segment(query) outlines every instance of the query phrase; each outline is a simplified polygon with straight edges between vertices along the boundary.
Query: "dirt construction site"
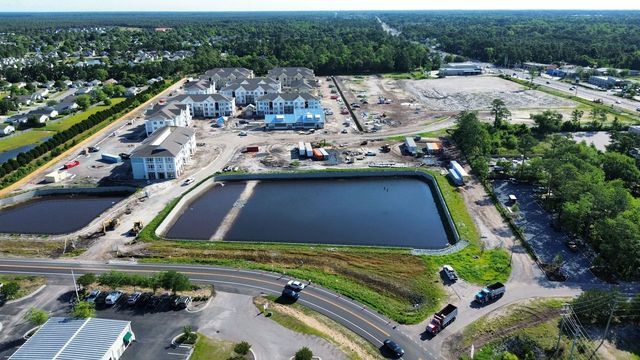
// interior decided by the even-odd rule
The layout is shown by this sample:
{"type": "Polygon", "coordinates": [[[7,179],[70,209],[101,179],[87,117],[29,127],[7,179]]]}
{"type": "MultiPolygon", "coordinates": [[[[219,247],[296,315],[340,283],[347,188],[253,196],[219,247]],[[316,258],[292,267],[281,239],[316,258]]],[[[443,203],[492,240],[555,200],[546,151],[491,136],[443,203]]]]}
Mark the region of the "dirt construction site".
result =
{"type": "Polygon", "coordinates": [[[381,125],[373,130],[384,132],[397,128],[410,128],[422,126],[449,119],[451,124],[453,116],[464,110],[477,110],[481,119],[491,120],[489,108],[493,99],[501,99],[511,111],[513,122],[531,122],[530,115],[548,109],[557,110],[567,118],[569,113],[579,104],[535,90],[530,90],[516,83],[493,76],[452,77],[421,80],[397,80],[378,76],[344,76],[336,78],[350,104],[357,103],[357,107],[353,109],[361,123],[376,122],[381,125]]]}

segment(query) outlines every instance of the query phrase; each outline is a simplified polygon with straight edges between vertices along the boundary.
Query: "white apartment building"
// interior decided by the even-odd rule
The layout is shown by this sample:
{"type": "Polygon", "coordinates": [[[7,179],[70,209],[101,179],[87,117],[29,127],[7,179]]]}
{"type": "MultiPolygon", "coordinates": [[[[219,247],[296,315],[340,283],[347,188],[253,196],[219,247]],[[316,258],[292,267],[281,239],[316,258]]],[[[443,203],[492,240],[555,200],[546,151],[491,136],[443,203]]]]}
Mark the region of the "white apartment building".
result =
{"type": "Polygon", "coordinates": [[[206,94],[216,94],[215,81],[203,80],[195,80],[186,82],[183,86],[183,93],[191,95],[206,94]]]}
{"type": "Polygon", "coordinates": [[[248,79],[238,80],[230,83],[225,87],[220,90],[220,95],[221,94],[230,98],[235,98],[237,105],[255,104],[257,99],[267,94],[273,94],[281,92],[282,88],[280,84],[275,79],[267,78],[254,78],[248,79]]]}
{"type": "Polygon", "coordinates": [[[308,68],[302,67],[277,67],[268,71],[267,77],[272,78],[276,80],[282,84],[282,86],[287,87],[291,86],[292,82],[306,80],[311,81],[315,81],[315,76],[314,71],[308,68]]]}
{"type": "Polygon", "coordinates": [[[169,126],[174,126],[187,127],[191,125],[192,121],[192,116],[189,104],[185,104],[174,102],[170,102],[163,105],[157,104],[145,113],[145,128],[147,136],[149,136],[157,130],[169,126]]]}
{"type": "Polygon", "coordinates": [[[201,79],[210,81],[215,83],[216,89],[220,89],[224,87],[229,83],[241,79],[246,79],[253,78],[255,73],[251,70],[244,68],[215,68],[205,72],[201,77],[201,79]]]}
{"type": "Polygon", "coordinates": [[[185,95],[187,94],[174,97],[172,101],[183,104],[189,104],[191,111],[191,115],[195,117],[212,118],[216,118],[220,116],[233,116],[236,111],[236,104],[234,98],[225,96],[220,94],[209,94],[185,95]]]}
{"type": "Polygon", "coordinates": [[[293,114],[295,110],[314,109],[322,109],[320,99],[315,97],[308,93],[282,93],[278,94],[267,94],[257,99],[256,109],[257,115],[280,114],[293,114]]]}
{"type": "Polygon", "coordinates": [[[134,179],[144,179],[153,180],[172,179],[180,176],[191,159],[196,150],[195,130],[190,128],[169,126],[154,133],[132,152],[131,159],[132,170],[134,179]]]}

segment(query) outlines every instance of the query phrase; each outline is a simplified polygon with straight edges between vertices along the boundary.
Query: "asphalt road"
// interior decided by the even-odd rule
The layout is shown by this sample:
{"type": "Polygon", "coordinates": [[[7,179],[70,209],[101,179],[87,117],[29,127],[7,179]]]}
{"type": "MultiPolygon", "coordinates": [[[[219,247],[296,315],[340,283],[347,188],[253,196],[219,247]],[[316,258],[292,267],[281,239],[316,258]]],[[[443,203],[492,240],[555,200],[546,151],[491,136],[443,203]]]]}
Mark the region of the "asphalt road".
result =
{"type": "MultiPolygon", "coordinates": [[[[20,260],[0,259],[0,273],[13,273],[37,275],[71,276],[71,269],[76,275],[88,272],[99,273],[111,270],[145,274],[169,270],[175,270],[185,274],[195,281],[213,283],[217,290],[235,292],[249,291],[253,293],[257,290],[266,294],[279,295],[290,277],[268,272],[244,270],[216,267],[155,264],[104,264],[92,262],[79,263],[70,261],[20,260]]],[[[299,303],[323,314],[353,331],[377,347],[380,347],[385,339],[391,338],[405,349],[405,354],[402,359],[413,360],[442,358],[440,354],[434,354],[420,345],[417,339],[411,339],[396,329],[397,324],[362,305],[313,284],[304,289],[299,299],[299,303]]]]}

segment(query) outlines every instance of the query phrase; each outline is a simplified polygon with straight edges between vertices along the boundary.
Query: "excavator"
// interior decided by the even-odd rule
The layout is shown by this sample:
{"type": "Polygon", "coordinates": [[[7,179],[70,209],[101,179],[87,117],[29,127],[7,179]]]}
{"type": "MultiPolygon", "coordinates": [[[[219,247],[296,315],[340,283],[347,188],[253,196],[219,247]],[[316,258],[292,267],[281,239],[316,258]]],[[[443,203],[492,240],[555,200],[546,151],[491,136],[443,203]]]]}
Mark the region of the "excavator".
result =
{"type": "Polygon", "coordinates": [[[129,233],[132,236],[137,236],[143,228],[143,224],[142,221],[136,221],[133,226],[129,233]]]}

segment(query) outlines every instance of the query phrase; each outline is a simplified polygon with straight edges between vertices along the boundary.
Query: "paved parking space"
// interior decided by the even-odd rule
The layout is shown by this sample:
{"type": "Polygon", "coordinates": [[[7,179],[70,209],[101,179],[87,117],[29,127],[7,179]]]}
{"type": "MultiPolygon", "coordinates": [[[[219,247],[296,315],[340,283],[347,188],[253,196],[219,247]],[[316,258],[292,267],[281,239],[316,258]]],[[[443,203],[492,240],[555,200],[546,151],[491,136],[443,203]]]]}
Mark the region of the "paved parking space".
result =
{"type": "Polygon", "coordinates": [[[513,194],[517,197],[521,215],[516,222],[524,229],[525,237],[541,261],[547,263],[552,263],[558,253],[564,262],[562,268],[568,282],[591,283],[601,283],[589,270],[591,263],[585,250],[581,249],[577,252],[571,252],[564,243],[569,239],[567,234],[552,228],[552,216],[538,204],[534,191],[534,185],[513,184],[508,181],[495,181],[494,188],[496,194],[502,203],[507,203],[509,194],[513,194]]]}

